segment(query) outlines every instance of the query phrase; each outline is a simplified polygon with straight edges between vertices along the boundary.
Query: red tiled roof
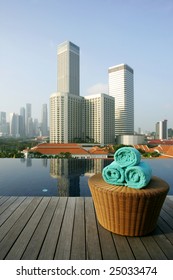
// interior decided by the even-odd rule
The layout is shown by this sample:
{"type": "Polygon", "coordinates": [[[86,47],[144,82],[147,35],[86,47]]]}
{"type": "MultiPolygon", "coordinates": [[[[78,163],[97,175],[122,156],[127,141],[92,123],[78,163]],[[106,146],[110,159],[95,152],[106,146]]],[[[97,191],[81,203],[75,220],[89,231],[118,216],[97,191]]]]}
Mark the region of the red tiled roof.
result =
{"type": "Polygon", "coordinates": [[[30,151],[36,152],[40,152],[42,154],[48,154],[50,155],[64,153],[68,152],[72,154],[78,154],[87,155],[88,153],[87,151],[83,149],[80,145],[76,144],[62,144],[42,143],[44,144],[40,144],[32,148],[31,149],[30,151]]]}
{"type": "Polygon", "coordinates": [[[88,150],[83,149],[80,144],[72,143],[61,143],[63,144],[55,143],[41,143],[43,144],[38,144],[38,145],[30,149],[30,151],[34,152],[38,152],[42,154],[48,154],[50,155],[63,153],[68,152],[72,154],[75,154],[80,155],[78,154],[85,155],[90,155],[88,154],[97,155],[107,155],[108,153],[108,149],[106,148],[101,148],[96,146],[87,151],[88,150]]]}
{"type": "Polygon", "coordinates": [[[164,139],[166,140],[156,139],[154,139],[147,142],[150,144],[158,144],[169,145],[173,145],[173,140],[168,140],[164,139]]]}
{"type": "Polygon", "coordinates": [[[107,155],[108,153],[109,152],[105,149],[95,146],[96,147],[91,148],[89,151],[90,154],[102,154],[107,155]]]}
{"type": "Polygon", "coordinates": [[[164,145],[160,144],[154,147],[150,148],[146,145],[134,145],[135,148],[138,149],[144,150],[146,152],[152,152],[157,151],[161,154],[167,157],[173,157],[173,145],[164,145]]]}

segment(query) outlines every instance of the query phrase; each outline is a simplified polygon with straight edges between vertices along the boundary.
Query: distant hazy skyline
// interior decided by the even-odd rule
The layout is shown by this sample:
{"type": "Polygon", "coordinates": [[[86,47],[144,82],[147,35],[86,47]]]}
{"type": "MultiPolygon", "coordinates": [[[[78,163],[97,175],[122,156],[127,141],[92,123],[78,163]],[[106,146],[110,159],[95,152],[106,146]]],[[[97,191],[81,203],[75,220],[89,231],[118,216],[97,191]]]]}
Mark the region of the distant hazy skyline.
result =
{"type": "Polygon", "coordinates": [[[80,47],[80,96],[102,92],[108,93],[108,68],[117,64],[126,63],[134,69],[135,127],[136,132],[140,126],[143,132],[147,130],[154,131],[156,122],[164,119],[168,119],[168,128],[173,126],[173,80],[172,76],[173,55],[172,51],[173,41],[173,0],[168,0],[63,0],[0,0],[0,32],[1,36],[0,51],[0,111],[20,113],[20,108],[28,103],[32,103],[32,117],[41,119],[41,110],[42,104],[47,103],[49,109],[49,96],[57,90],[57,45],[68,39],[80,47]]]}

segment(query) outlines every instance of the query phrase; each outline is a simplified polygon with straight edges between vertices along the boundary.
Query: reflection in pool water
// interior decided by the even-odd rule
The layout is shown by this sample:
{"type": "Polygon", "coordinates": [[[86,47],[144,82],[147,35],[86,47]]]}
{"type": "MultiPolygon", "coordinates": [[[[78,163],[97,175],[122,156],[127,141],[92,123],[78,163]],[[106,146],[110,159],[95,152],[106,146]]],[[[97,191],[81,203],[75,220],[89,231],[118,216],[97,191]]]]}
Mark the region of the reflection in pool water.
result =
{"type": "MultiPolygon", "coordinates": [[[[94,174],[102,171],[103,167],[109,164],[113,160],[103,159],[28,159],[0,159],[0,196],[6,195],[13,196],[79,196],[84,197],[91,196],[88,186],[88,178],[94,174]]],[[[169,183],[170,187],[169,195],[173,195],[173,178],[172,174],[173,166],[173,159],[149,159],[145,160],[150,164],[153,172],[153,175],[158,176],[165,180],[169,183]]]]}

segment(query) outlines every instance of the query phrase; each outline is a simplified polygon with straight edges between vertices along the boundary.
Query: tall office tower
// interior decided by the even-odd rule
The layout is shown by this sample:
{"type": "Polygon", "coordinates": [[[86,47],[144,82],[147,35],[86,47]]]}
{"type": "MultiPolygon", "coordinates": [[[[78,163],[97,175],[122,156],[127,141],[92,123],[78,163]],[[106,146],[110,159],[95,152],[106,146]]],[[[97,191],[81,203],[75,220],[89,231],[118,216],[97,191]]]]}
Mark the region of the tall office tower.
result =
{"type": "Polygon", "coordinates": [[[6,112],[0,112],[0,136],[5,136],[7,133],[7,129],[6,116],[6,112]]]}
{"type": "Polygon", "coordinates": [[[15,138],[20,137],[20,120],[19,115],[14,113],[10,113],[10,136],[15,137],[15,138]]]}
{"type": "Polygon", "coordinates": [[[39,131],[40,126],[39,128],[39,123],[38,119],[34,119],[32,126],[33,132],[32,130],[33,136],[39,136],[40,134],[40,129],[39,131]]]}
{"type": "Polygon", "coordinates": [[[47,136],[48,134],[48,117],[47,108],[47,104],[43,104],[42,106],[41,119],[41,128],[42,136],[47,136]]]}
{"type": "Polygon", "coordinates": [[[114,143],[115,141],[115,136],[114,132],[115,120],[114,116],[115,108],[115,102],[114,98],[106,94],[100,93],[102,94],[98,94],[87,96],[85,98],[85,137],[86,141],[89,141],[101,144],[101,145],[114,143]]]}
{"type": "Polygon", "coordinates": [[[57,51],[58,58],[58,65],[57,86],[58,92],[51,95],[50,100],[50,143],[65,143],[77,141],[77,139],[80,139],[82,134],[82,111],[83,97],[79,96],[79,61],[80,61],[79,54],[79,47],[71,42],[67,41],[58,46],[58,53],[57,51]]]}
{"type": "Polygon", "coordinates": [[[126,64],[122,64],[115,66],[111,67],[108,69],[109,79],[109,95],[114,97],[115,99],[115,136],[120,135],[130,134],[134,134],[134,90],[133,73],[133,69],[126,64]]]}
{"type": "Polygon", "coordinates": [[[69,41],[65,41],[65,42],[59,45],[58,48],[57,54],[58,62],[58,76],[57,83],[58,81],[57,90],[59,92],[64,92],[72,94],[79,96],[80,95],[79,91],[80,71],[80,65],[79,67],[80,62],[80,58],[79,54],[80,50],[78,46],[69,41]]]}
{"type": "Polygon", "coordinates": [[[27,136],[29,137],[33,137],[34,135],[34,126],[33,119],[30,117],[29,116],[27,123],[27,136]]]}
{"type": "Polygon", "coordinates": [[[20,122],[20,136],[23,137],[26,135],[25,126],[25,109],[26,108],[22,107],[20,109],[20,117],[21,115],[20,122]]]}
{"type": "Polygon", "coordinates": [[[72,95],[67,93],[58,92],[54,93],[50,96],[50,142],[53,143],[68,143],[73,142],[80,138],[81,138],[82,130],[82,114],[83,110],[82,106],[83,102],[83,97],[72,95]]]}
{"type": "Polygon", "coordinates": [[[25,122],[26,136],[30,136],[31,132],[30,130],[31,122],[31,104],[27,103],[26,106],[25,122]]]}
{"type": "Polygon", "coordinates": [[[160,121],[156,123],[156,139],[168,139],[168,133],[167,124],[167,120],[162,120],[164,121],[160,121]]]}

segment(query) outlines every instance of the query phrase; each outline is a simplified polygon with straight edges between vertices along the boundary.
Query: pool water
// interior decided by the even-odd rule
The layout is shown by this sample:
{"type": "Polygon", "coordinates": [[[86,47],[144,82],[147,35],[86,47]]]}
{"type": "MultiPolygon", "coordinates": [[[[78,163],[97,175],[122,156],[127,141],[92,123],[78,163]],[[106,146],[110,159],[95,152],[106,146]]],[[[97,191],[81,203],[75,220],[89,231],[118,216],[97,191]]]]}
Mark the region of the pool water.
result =
{"type": "MultiPolygon", "coordinates": [[[[91,195],[88,185],[88,178],[96,173],[100,173],[104,166],[108,165],[113,160],[103,159],[0,159],[0,197],[5,195],[10,196],[77,196],[86,197],[91,195]]],[[[170,188],[169,195],[173,195],[173,177],[172,173],[173,167],[173,159],[145,159],[151,166],[153,175],[158,176],[168,182],[170,188]]]]}

